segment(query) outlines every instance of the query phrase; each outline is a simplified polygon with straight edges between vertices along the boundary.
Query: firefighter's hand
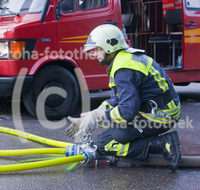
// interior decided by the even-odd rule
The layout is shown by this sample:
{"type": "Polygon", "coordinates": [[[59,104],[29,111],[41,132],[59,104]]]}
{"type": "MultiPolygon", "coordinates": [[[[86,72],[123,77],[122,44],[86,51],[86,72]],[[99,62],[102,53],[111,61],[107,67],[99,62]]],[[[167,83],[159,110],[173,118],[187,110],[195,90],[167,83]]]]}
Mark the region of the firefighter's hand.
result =
{"type": "Polygon", "coordinates": [[[88,112],[86,113],[82,113],[80,118],[74,118],[69,116],[67,119],[71,122],[71,125],[65,130],[67,137],[72,138],[76,138],[74,137],[80,136],[84,133],[90,133],[96,128],[95,123],[95,121],[92,115],[92,112],[88,112]]]}
{"type": "Polygon", "coordinates": [[[96,109],[92,111],[84,113],[82,113],[80,118],[74,118],[69,116],[67,119],[71,122],[71,124],[66,130],[66,134],[69,138],[73,138],[80,135],[84,133],[90,133],[97,127],[98,123],[98,122],[102,121],[107,118],[106,117],[105,114],[106,106],[102,106],[102,107],[96,109]]]}
{"type": "Polygon", "coordinates": [[[71,125],[65,130],[66,134],[66,136],[70,138],[74,138],[74,135],[80,130],[80,126],[81,118],[74,118],[69,116],[69,117],[66,118],[71,122],[71,125]]]}
{"type": "Polygon", "coordinates": [[[96,109],[90,112],[84,113],[81,114],[80,130],[81,129],[82,131],[80,132],[86,133],[90,133],[96,128],[97,128],[99,122],[105,120],[106,118],[105,109],[106,111],[106,106],[102,106],[102,107],[96,109]]]}
{"type": "Polygon", "coordinates": [[[82,130],[78,132],[80,133],[90,133],[96,128],[96,124],[95,119],[92,112],[86,112],[88,113],[82,113],[81,116],[80,130],[82,130]]]}

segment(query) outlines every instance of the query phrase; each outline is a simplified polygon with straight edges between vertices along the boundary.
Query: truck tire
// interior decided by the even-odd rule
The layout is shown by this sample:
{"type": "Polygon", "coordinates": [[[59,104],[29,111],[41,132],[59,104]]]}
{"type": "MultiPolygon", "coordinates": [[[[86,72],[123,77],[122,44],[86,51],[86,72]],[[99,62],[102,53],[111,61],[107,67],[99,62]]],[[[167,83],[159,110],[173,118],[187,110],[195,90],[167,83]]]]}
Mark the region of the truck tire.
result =
{"type": "Polygon", "coordinates": [[[66,99],[57,94],[54,94],[50,95],[46,98],[45,105],[45,112],[47,119],[51,120],[62,119],[63,117],[67,117],[75,108],[78,102],[80,93],[78,83],[73,75],[66,69],[60,66],[50,65],[52,66],[47,66],[45,67],[36,74],[32,83],[28,91],[23,94],[23,101],[25,106],[27,110],[31,115],[36,116],[36,105],[37,99],[39,95],[43,90],[48,88],[51,87],[59,87],[65,90],[67,95],[66,99]]]}

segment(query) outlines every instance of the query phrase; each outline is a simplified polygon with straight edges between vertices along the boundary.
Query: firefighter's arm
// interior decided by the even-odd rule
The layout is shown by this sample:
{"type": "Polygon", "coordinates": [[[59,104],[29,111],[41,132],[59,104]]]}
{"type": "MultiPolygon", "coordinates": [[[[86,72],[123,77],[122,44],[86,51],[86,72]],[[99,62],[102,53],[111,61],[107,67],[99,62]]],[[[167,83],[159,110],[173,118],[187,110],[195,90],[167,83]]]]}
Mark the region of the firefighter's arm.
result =
{"type": "Polygon", "coordinates": [[[138,114],[141,102],[139,95],[138,83],[138,79],[134,77],[134,71],[129,69],[120,69],[115,73],[115,77],[114,78],[118,93],[118,105],[108,111],[106,111],[107,117],[115,122],[120,123],[128,122],[133,120],[136,115],[138,114]]]}
{"type": "Polygon", "coordinates": [[[102,102],[102,103],[99,107],[103,106],[103,105],[108,107],[111,108],[112,108],[118,105],[118,99],[119,101],[117,92],[116,87],[112,87],[110,93],[110,98],[102,102]]]}

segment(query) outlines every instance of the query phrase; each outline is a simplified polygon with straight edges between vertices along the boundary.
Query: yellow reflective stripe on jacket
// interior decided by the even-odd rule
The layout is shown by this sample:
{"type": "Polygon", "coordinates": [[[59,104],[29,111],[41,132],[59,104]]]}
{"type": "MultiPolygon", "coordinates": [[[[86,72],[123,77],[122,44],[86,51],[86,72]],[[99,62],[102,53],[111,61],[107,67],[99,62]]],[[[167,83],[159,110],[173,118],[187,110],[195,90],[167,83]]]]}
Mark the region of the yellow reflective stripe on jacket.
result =
{"type": "Polygon", "coordinates": [[[178,120],[180,117],[181,113],[180,108],[181,110],[181,105],[179,101],[179,104],[176,106],[173,100],[170,102],[175,105],[172,107],[173,108],[163,110],[163,112],[167,114],[173,118],[173,119],[178,120]]]}
{"type": "Polygon", "coordinates": [[[178,113],[176,112],[179,112],[181,107],[180,102],[179,102],[177,106],[175,104],[173,100],[169,103],[168,104],[172,103],[170,104],[173,104],[172,108],[171,105],[169,108],[169,105],[168,105],[169,109],[163,109],[162,111],[167,114],[171,116],[172,116],[176,114],[178,113]]]}
{"type": "Polygon", "coordinates": [[[153,75],[154,80],[157,81],[158,85],[163,91],[164,92],[168,90],[169,88],[165,78],[162,78],[159,72],[160,71],[158,71],[152,66],[150,69],[150,74],[153,75]]]}
{"type": "Polygon", "coordinates": [[[110,142],[104,147],[106,151],[114,151],[118,152],[115,154],[118,156],[123,156],[125,157],[127,155],[130,143],[123,144],[116,142],[118,141],[113,140],[110,142]]]}
{"type": "Polygon", "coordinates": [[[119,52],[114,60],[111,70],[110,75],[109,87],[111,88],[116,85],[114,81],[114,75],[116,71],[122,68],[125,68],[139,71],[148,76],[149,70],[152,64],[153,60],[153,59],[145,55],[137,56],[133,54],[125,52],[126,51],[123,51],[119,52]]]}
{"type": "Polygon", "coordinates": [[[110,88],[117,85],[115,83],[114,81],[114,77],[111,77],[110,75],[109,82],[109,86],[110,88]]]}
{"type": "Polygon", "coordinates": [[[126,120],[122,118],[119,112],[118,107],[117,105],[116,107],[111,110],[110,112],[110,116],[116,123],[120,123],[127,122],[126,120]]]}
{"type": "Polygon", "coordinates": [[[173,100],[172,101],[167,104],[167,105],[169,108],[173,108],[176,107],[176,106],[173,100]]]}
{"type": "Polygon", "coordinates": [[[103,101],[99,107],[99,108],[103,106],[103,105],[107,106],[108,104],[109,108],[113,108],[114,107],[107,102],[108,101],[103,101]]]}
{"type": "Polygon", "coordinates": [[[180,118],[181,112],[182,111],[178,111],[178,113],[177,114],[172,116],[174,119],[178,120],[180,118]]]}
{"type": "Polygon", "coordinates": [[[157,118],[153,116],[153,115],[149,113],[139,112],[142,116],[151,121],[153,121],[157,123],[165,124],[169,124],[175,121],[171,120],[170,120],[162,118],[157,118]]]}
{"type": "MultiPolygon", "coordinates": [[[[172,117],[173,119],[178,120],[180,117],[180,109],[181,105],[180,107],[180,101],[179,104],[176,106],[173,100],[169,103],[167,103],[171,105],[174,104],[172,108],[168,109],[165,109],[161,111],[168,115],[172,117]]],[[[168,120],[163,118],[158,118],[154,117],[151,113],[146,113],[140,112],[142,116],[149,120],[159,123],[161,123],[168,124],[172,122],[172,120],[168,120]]]]}
{"type": "MultiPolygon", "coordinates": [[[[104,149],[107,151],[109,151],[114,150],[112,148],[114,145],[115,144],[119,143],[118,142],[114,140],[112,140],[112,141],[105,145],[104,149]]],[[[115,148],[114,147],[114,149],[115,149],[115,148]]]]}

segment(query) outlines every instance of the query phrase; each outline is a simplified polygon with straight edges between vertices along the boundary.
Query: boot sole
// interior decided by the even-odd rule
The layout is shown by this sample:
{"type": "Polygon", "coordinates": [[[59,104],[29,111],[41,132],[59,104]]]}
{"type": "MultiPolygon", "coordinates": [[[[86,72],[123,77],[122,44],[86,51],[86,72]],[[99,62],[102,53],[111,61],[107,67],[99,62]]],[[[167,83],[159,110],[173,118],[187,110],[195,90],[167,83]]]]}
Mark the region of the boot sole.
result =
{"type": "Polygon", "coordinates": [[[180,144],[178,135],[177,131],[173,131],[172,134],[173,138],[176,151],[177,159],[176,158],[176,163],[172,165],[169,166],[170,170],[173,172],[175,172],[179,166],[181,162],[181,155],[179,147],[180,144]]]}

